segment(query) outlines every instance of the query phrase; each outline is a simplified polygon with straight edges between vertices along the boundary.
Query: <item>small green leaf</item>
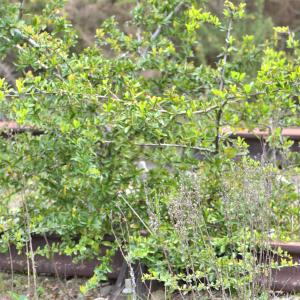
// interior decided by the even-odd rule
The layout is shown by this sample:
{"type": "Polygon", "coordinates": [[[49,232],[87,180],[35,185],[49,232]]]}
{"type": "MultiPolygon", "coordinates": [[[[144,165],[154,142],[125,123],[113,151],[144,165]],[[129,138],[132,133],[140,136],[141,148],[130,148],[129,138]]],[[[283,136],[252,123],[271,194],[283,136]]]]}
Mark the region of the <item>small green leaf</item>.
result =
{"type": "Polygon", "coordinates": [[[0,101],[3,101],[5,97],[4,92],[0,90],[0,101]]]}
{"type": "Polygon", "coordinates": [[[21,79],[17,79],[16,82],[16,86],[19,94],[21,94],[23,90],[23,81],[21,79]]]}

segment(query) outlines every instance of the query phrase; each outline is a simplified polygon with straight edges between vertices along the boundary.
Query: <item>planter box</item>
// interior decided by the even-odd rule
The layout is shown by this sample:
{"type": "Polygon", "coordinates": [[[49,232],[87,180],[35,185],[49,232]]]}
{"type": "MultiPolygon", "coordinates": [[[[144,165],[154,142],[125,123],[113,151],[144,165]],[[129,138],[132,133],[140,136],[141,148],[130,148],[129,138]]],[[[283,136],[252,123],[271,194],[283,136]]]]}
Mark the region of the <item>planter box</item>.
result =
{"type": "MultiPolygon", "coordinates": [[[[35,255],[36,272],[40,275],[44,275],[57,276],[61,278],[78,277],[84,277],[88,278],[92,276],[95,268],[101,263],[99,259],[86,260],[78,264],[73,263],[73,257],[65,255],[54,254],[52,260],[39,255],[35,255]]],[[[288,253],[293,258],[293,262],[299,266],[283,267],[278,270],[272,270],[271,279],[271,288],[276,291],[289,292],[300,292],[300,242],[292,242],[288,243],[273,241],[270,246],[274,249],[280,248],[288,253]]],[[[8,252],[4,254],[0,253],[0,270],[2,271],[11,272],[12,268],[14,272],[27,273],[27,257],[24,249],[20,255],[14,246],[11,246],[11,257],[8,252]]],[[[108,279],[116,280],[121,271],[124,260],[119,250],[112,259],[111,268],[112,271],[108,274],[108,279]]],[[[51,236],[47,237],[47,243],[44,237],[40,236],[32,236],[33,249],[35,250],[39,247],[44,248],[47,244],[58,243],[61,241],[59,237],[55,236],[51,236]]],[[[107,247],[102,245],[101,249],[101,253],[104,254],[107,247]]],[[[274,258],[280,260],[280,259],[281,258],[274,258]]]]}
{"type": "MultiPolygon", "coordinates": [[[[61,278],[76,277],[86,277],[88,278],[92,276],[95,268],[101,263],[99,259],[86,260],[77,264],[73,263],[73,257],[65,255],[54,254],[51,259],[39,255],[35,255],[35,265],[37,273],[41,275],[48,275],[57,276],[61,278]]],[[[8,272],[15,271],[13,272],[26,273],[27,271],[27,258],[25,248],[20,255],[14,246],[11,246],[11,257],[8,252],[4,254],[0,253],[0,270],[8,272]]],[[[117,279],[119,273],[123,262],[123,258],[120,252],[117,252],[115,256],[113,257],[111,265],[111,271],[108,275],[108,279],[117,279]]],[[[34,252],[38,247],[42,248],[49,244],[60,242],[60,237],[52,236],[47,237],[47,243],[44,237],[38,236],[33,236],[32,241],[34,252]]],[[[101,250],[101,254],[104,254],[107,247],[102,245],[101,250]]]]}
{"type": "Polygon", "coordinates": [[[287,243],[275,241],[271,243],[272,248],[276,249],[280,247],[282,250],[287,252],[292,258],[296,266],[288,267],[283,267],[278,270],[273,270],[272,273],[271,287],[273,290],[287,292],[300,292],[300,242],[289,242],[287,243]]]}
{"type": "MultiPolygon", "coordinates": [[[[269,150],[269,147],[266,141],[269,135],[268,131],[263,131],[258,129],[254,129],[253,131],[246,130],[242,130],[235,132],[233,132],[227,128],[223,128],[223,133],[229,134],[233,138],[239,138],[237,137],[243,138],[248,145],[249,154],[252,158],[260,160],[264,154],[265,155],[269,150]]],[[[300,128],[299,127],[295,128],[282,128],[282,137],[287,138],[295,143],[289,148],[293,152],[300,152],[300,128]]],[[[280,161],[280,153],[278,153],[278,157],[280,161]]]]}

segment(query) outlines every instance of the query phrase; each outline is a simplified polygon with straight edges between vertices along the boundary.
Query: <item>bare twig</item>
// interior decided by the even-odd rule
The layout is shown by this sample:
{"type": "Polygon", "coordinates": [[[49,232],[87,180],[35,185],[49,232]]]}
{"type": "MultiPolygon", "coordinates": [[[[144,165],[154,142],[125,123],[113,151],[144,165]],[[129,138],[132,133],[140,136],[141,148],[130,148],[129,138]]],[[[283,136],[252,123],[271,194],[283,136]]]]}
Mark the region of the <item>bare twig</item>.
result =
{"type": "MultiPolygon", "coordinates": [[[[191,114],[195,115],[199,115],[208,113],[217,109],[221,106],[218,105],[214,105],[210,107],[208,107],[208,108],[195,111],[191,112],[191,114]]],[[[170,112],[166,110],[163,109],[158,111],[162,113],[167,113],[171,115],[181,116],[186,115],[189,113],[186,111],[184,111],[176,113],[170,112]]],[[[244,98],[230,97],[228,99],[230,103],[240,102],[241,101],[245,100],[244,98]]]]}
{"type": "Polygon", "coordinates": [[[151,235],[153,235],[153,232],[147,225],[141,217],[132,206],[125,198],[125,196],[124,198],[121,194],[119,195],[126,204],[132,211],[144,226],[151,235]]]}

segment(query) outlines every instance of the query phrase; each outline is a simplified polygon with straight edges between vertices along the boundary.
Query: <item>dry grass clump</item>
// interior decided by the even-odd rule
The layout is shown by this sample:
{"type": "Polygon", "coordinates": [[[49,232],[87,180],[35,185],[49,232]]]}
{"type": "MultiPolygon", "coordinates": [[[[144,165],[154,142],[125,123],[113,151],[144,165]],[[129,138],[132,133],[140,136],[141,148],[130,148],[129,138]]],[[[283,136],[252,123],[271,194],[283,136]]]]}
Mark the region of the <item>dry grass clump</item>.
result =
{"type": "Polygon", "coordinates": [[[209,184],[200,173],[186,173],[182,175],[179,191],[171,200],[168,209],[170,218],[179,240],[178,250],[187,262],[186,279],[189,283],[188,290],[195,294],[199,293],[199,284],[205,283],[207,292],[212,295],[217,287],[222,293],[222,299],[232,299],[237,296],[241,299],[252,299],[270,291],[272,261],[274,254],[269,245],[271,235],[278,229],[277,218],[273,208],[278,192],[282,186],[280,176],[272,166],[265,166],[253,161],[244,161],[230,166],[219,179],[217,190],[214,195],[215,199],[209,199],[209,184]],[[201,280],[197,274],[201,274],[201,280]],[[214,276],[208,275],[213,272],[214,276]]]}

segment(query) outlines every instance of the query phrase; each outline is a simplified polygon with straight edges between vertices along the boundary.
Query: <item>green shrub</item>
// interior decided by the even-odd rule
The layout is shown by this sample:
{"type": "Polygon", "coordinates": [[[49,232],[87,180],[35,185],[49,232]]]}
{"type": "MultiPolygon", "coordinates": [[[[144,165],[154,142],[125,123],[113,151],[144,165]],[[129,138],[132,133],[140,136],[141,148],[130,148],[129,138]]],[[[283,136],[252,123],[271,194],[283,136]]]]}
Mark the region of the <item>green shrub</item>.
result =
{"type": "MultiPolygon", "coordinates": [[[[240,227],[226,224],[221,178],[227,175],[232,159],[246,155],[247,147],[241,139],[233,140],[221,129],[225,126],[233,129],[246,126],[250,128],[258,127],[270,129],[270,140],[277,146],[276,141],[281,140],[281,127],[299,124],[299,56],[298,42],[287,28],[276,28],[272,38],[257,46],[255,36],[238,36],[234,28],[240,25],[245,15],[243,2],[237,6],[226,0],[222,16],[218,17],[206,10],[202,3],[193,1],[150,1],[138,3],[133,12],[133,23],[136,28],[136,36],[125,34],[112,17],[97,30],[95,44],[79,53],[74,52],[77,39],[71,24],[61,16],[62,1],[57,0],[47,4],[42,14],[20,18],[19,6],[8,3],[0,8],[0,53],[2,57],[13,52],[16,56],[15,64],[22,75],[12,87],[4,80],[0,81],[1,110],[9,118],[17,121],[19,125],[40,130],[44,134],[34,135],[27,131],[9,138],[1,138],[0,179],[4,198],[9,202],[19,200],[19,209],[13,211],[5,203],[1,208],[2,245],[5,249],[9,240],[21,247],[29,238],[28,234],[59,234],[64,242],[52,250],[81,258],[99,255],[99,248],[106,235],[114,234],[117,240],[127,238],[124,247],[129,250],[129,260],[144,259],[149,267],[151,276],[160,279],[172,288],[179,288],[177,280],[186,280],[186,263],[191,256],[182,257],[177,245],[187,241],[195,246],[193,259],[204,263],[189,280],[194,281],[193,276],[202,277],[204,272],[214,284],[209,287],[236,290],[246,282],[251,283],[254,277],[248,267],[246,257],[253,264],[251,248],[243,248],[246,266],[239,266],[239,261],[228,255],[233,239],[237,248],[252,241],[247,228],[240,240],[240,227]],[[209,234],[213,240],[208,249],[200,248],[205,244],[188,233],[185,241],[179,236],[169,211],[171,198],[180,188],[181,172],[204,169],[205,186],[201,184],[201,214],[212,225],[209,234]],[[197,47],[202,27],[223,32],[224,41],[216,67],[197,63],[197,47]],[[209,268],[212,259],[217,268],[226,267],[226,281],[221,282],[215,270],[209,268]],[[286,49],[280,50],[277,45],[281,35],[287,36],[286,49]],[[149,170],[141,167],[148,161],[155,167],[149,170]],[[248,274],[242,282],[235,274],[248,274]],[[105,55],[107,47],[111,49],[111,56],[105,55]],[[165,241],[168,249],[158,246],[165,241]],[[149,236],[141,237],[145,229],[149,236]],[[200,163],[197,156],[206,162],[200,163]]],[[[108,272],[109,258],[118,245],[116,241],[87,287],[93,287],[108,272]]],[[[278,205],[279,211],[289,214],[298,212],[291,212],[278,205]]],[[[240,222],[248,224],[247,210],[240,222]]],[[[272,205],[272,197],[266,197],[267,204],[272,205]]],[[[228,192],[229,202],[236,197],[228,192]]],[[[251,187],[256,183],[250,176],[251,187]]],[[[202,222],[202,218],[190,221],[202,222]]],[[[266,189],[260,191],[264,196],[266,189]]]]}

